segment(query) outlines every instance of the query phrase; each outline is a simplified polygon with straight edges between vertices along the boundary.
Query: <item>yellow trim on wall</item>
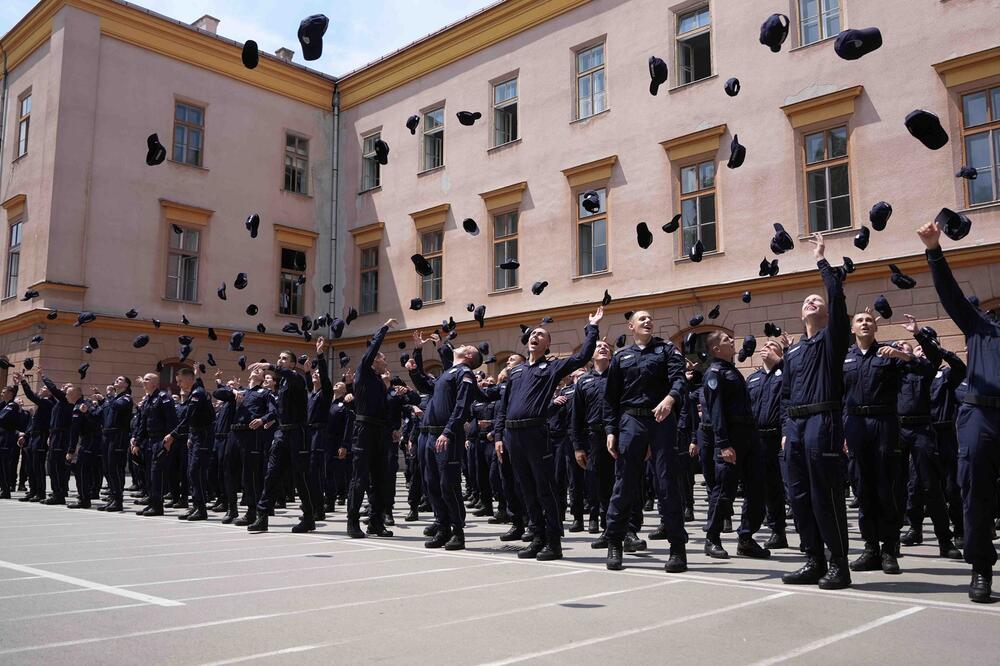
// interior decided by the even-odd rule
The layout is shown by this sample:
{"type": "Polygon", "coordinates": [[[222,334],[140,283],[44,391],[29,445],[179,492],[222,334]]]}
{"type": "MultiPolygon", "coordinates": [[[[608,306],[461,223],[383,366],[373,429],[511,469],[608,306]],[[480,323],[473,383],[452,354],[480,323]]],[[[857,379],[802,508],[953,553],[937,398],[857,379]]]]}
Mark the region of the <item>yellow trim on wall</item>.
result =
{"type": "Polygon", "coordinates": [[[65,283],[61,283],[44,281],[30,286],[29,289],[34,289],[40,291],[60,291],[79,294],[85,293],[88,286],[65,283]]]}
{"type": "Polygon", "coordinates": [[[7,54],[7,67],[10,72],[50,38],[52,29],[52,18],[63,5],[63,0],[44,0],[17,23],[0,41],[0,45],[7,54]]]}
{"type": "Polygon", "coordinates": [[[0,205],[6,212],[8,221],[12,221],[22,215],[26,206],[26,194],[18,194],[9,198],[0,205]]]}
{"type": "Polygon", "coordinates": [[[781,107],[788,118],[793,128],[797,128],[853,114],[855,99],[865,90],[861,84],[853,87],[808,99],[781,107]]]}
{"type": "Polygon", "coordinates": [[[420,211],[410,213],[412,220],[417,231],[421,232],[436,227],[444,226],[450,207],[449,202],[420,211]]]}
{"type": "Polygon", "coordinates": [[[483,199],[487,211],[491,211],[520,204],[523,197],[523,193],[527,187],[527,182],[523,181],[514,184],[482,193],[479,196],[483,199]]]}
{"type": "Polygon", "coordinates": [[[945,85],[949,88],[995,76],[1000,76],[1000,46],[986,50],[950,59],[933,65],[936,72],[944,78],[945,85]]]}
{"type": "Polygon", "coordinates": [[[717,152],[719,148],[721,137],[727,130],[727,124],[722,124],[717,126],[687,134],[676,138],[661,142],[661,146],[667,151],[669,160],[673,162],[681,160],[697,155],[717,152]]]}
{"type": "Polygon", "coordinates": [[[376,222],[371,224],[351,230],[350,231],[354,239],[355,245],[359,247],[363,247],[381,243],[384,233],[385,224],[382,222],[376,222]]]}
{"type": "Polygon", "coordinates": [[[307,249],[311,249],[315,246],[315,242],[318,237],[318,233],[312,231],[279,224],[274,224],[275,236],[276,241],[280,243],[307,249]]]}
{"type": "Polygon", "coordinates": [[[597,160],[562,170],[571,188],[609,180],[611,177],[614,165],[617,163],[617,155],[613,155],[608,157],[597,160]]]}
{"type": "Polygon", "coordinates": [[[214,213],[214,211],[164,199],[159,199],[166,220],[173,222],[177,222],[204,227],[208,226],[210,220],[214,213]]]}
{"type": "Polygon", "coordinates": [[[341,108],[346,110],[415,80],[443,67],[491,46],[585,4],[591,0],[506,0],[390,55],[340,79],[341,108]]]}

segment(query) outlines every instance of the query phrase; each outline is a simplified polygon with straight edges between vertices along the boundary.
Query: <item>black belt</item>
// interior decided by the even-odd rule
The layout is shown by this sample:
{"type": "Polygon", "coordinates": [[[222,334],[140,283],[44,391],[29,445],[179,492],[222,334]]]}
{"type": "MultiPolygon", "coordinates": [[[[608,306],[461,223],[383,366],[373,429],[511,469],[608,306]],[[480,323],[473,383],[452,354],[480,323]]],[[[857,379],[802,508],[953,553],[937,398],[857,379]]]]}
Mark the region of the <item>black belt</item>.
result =
{"type": "Polygon", "coordinates": [[[324,422],[325,423],[310,423],[309,422],[308,427],[312,429],[318,429],[326,427],[328,424],[324,422]]]}
{"type": "Polygon", "coordinates": [[[517,430],[518,429],[524,429],[534,427],[544,426],[548,423],[546,418],[529,418],[531,419],[509,420],[505,420],[505,429],[517,430]]]}
{"type": "Polygon", "coordinates": [[[230,430],[234,432],[248,431],[251,430],[248,425],[242,424],[234,424],[230,426],[230,430]]]}
{"type": "Polygon", "coordinates": [[[305,427],[306,424],[298,423],[296,424],[291,424],[279,425],[278,429],[283,432],[297,429],[301,429],[305,427]]]}
{"type": "Polygon", "coordinates": [[[857,416],[871,416],[892,415],[896,414],[896,405],[860,405],[858,406],[848,406],[844,409],[848,415],[857,416]]]}
{"type": "Polygon", "coordinates": [[[419,432],[425,434],[430,434],[439,435],[443,433],[445,429],[444,426],[419,426],[419,432]]]}
{"type": "Polygon", "coordinates": [[[932,424],[932,420],[930,416],[899,416],[899,423],[903,426],[909,426],[930,425],[932,424]]]}
{"type": "Polygon", "coordinates": [[[952,428],[955,426],[955,422],[953,420],[951,421],[933,422],[933,426],[938,429],[943,429],[952,428]]]}
{"type": "Polygon", "coordinates": [[[589,426],[590,432],[596,434],[605,434],[604,425],[599,425],[593,426],[589,426]]]}
{"type": "Polygon", "coordinates": [[[758,428],[758,433],[761,435],[770,435],[777,434],[781,432],[781,427],[770,427],[768,428],[758,428]]]}
{"type": "Polygon", "coordinates": [[[842,404],[838,401],[827,401],[824,402],[802,405],[788,407],[788,416],[794,418],[805,417],[826,412],[834,412],[840,410],[842,404]]]}
{"type": "Polygon", "coordinates": [[[168,433],[164,432],[149,432],[146,436],[150,439],[161,439],[168,433]]]}
{"type": "Polygon", "coordinates": [[[102,433],[106,434],[110,434],[115,433],[124,432],[125,430],[121,428],[103,428],[102,433]]]}
{"type": "Polygon", "coordinates": [[[714,430],[710,424],[703,423],[699,424],[699,429],[707,434],[713,434],[714,430]]]}
{"type": "Polygon", "coordinates": [[[992,396],[988,396],[971,393],[969,393],[964,396],[963,403],[995,409],[1000,409],[1000,397],[992,396]]]}
{"type": "Polygon", "coordinates": [[[623,410],[623,412],[636,417],[653,417],[652,408],[646,407],[638,407],[634,408],[627,408],[623,410]]]}
{"type": "Polygon", "coordinates": [[[29,436],[36,435],[46,435],[51,431],[47,430],[37,430],[35,431],[29,431],[25,433],[25,434],[29,436]]]}
{"type": "Polygon", "coordinates": [[[373,425],[384,426],[388,424],[385,420],[360,414],[356,414],[354,419],[358,422],[365,423],[373,425]]]}

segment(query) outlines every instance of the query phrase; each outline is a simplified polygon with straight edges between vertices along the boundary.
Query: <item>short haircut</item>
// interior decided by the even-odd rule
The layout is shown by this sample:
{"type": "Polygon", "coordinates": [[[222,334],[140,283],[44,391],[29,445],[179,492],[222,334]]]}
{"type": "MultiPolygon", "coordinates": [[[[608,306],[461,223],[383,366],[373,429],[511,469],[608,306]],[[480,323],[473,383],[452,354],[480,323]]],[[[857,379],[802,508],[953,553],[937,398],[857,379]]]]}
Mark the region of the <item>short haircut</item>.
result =
{"type": "Polygon", "coordinates": [[[194,377],[194,371],[190,368],[184,367],[177,370],[176,375],[178,377],[184,376],[185,377],[194,377]]]}
{"type": "Polygon", "coordinates": [[[512,352],[508,357],[508,359],[512,357],[519,357],[522,361],[526,360],[526,357],[522,354],[518,352],[512,352]]]}
{"type": "Polygon", "coordinates": [[[723,332],[719,330],[713,330],[706,335],[706,347],[710,350],[720,342],[723,332]]]}
{"type": "Polygon", "coordinates": [[[8,385],[3,388],[3,391],[10,392],[15,395],[17,390],[16,386],[12,385],[8,385]]]}
{"type": "Polygon", "coordinates": [[[279,357],[283,355],[287,355],[292,361],[293,365],[297,364],[297,358],[294,353],[288,350],[284,350],[279,353],[279,357]]]}
{"type": "Polygon", "coordinates": [[[132,383],[129,377],[125,376],[126,375],[121,375],[126,384],[126,392],[130,394],[132,387],[132,383]]]}
{"type": "Polygon", "coordinates": [[[472,349],[472,353],[470,356],[470,362],[469,366],[472,370],[476,370],[482,365],[483,361],[483,356],[481,352],[477,349],[473,347],[472,349]]]}

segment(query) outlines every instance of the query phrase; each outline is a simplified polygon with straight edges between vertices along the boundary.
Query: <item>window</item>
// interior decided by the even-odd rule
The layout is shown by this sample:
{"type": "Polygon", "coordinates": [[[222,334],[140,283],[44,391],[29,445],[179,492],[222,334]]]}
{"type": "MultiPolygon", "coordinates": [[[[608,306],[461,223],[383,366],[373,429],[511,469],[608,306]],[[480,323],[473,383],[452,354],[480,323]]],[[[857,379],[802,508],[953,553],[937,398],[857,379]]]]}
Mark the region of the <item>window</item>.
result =
{"type": "Polygon", "coordinates": [[[192,302],[197,300],[198,263],[199,257],[200,232],[172,224],[169,233],[169,248],[167,284],[167,298],[192,302]],[[181,230],[180,234],[176,233],[175,226],[181,230]]]}
{"type": "Polygon", "coordinates": [[[421,293],[421,299],[425,302],[434,302],[443,300],[442,283],[443,255],[443,230],[421,233],[421,253],[427,260],[433,268],[433,273],[429,276],[422,276],[421,293]]]}
{"type": "Polygon", "coordinates": [[[363,138],[362,156],[363,160],[362,171],[362,181],[361,188],[363,192],[380,186],[380,165],[376,158],[375,144],[380,138],[380,133],[376,132],[363,138]]]}
{"type": "Polygon", "coordinates": [[[685,257],[698,240],[702,241],[705,253],[717,251],[717,227],[715,199],[715,161],[706,161],[698,164],[683,167],[680,171],[680,181],[682,225],[682,252],[685,257]]]}
{"type": "Polygon", "coordinates": [[[965,163],[978,171],[978,177],[974,180],[966,180],[969,206],[1000,200],[1000,87],[968,94],[962,97],[965,163]]]}
{"type": "Polygon", "coordinates": [[[493,89],[494,93],[494,146],[499,146],[518,139],[518,93],[517,88],[518,80],[515,78],[495,85],[493,89]]]}
{"type": "Polygon", "coordinates": [[[583,119],[607,110],[604,43],[576,53],[577,75],[577,119],[583,119]]]}
{"type": "Polygon", "coordinates": [[[608,270],[607,235],[606,190],[602,188],[596,191],[599,197],[600,206],[597,212],[589,213],[582,205],[584,193],[578,194],[578,275],[587,275],[602,272],[608,270]]]}
{"type": "Polygon", "coordinates": [[[444,106],[425,113],[423,121],[423,145],[424,149],[423,170],[428,170],[443,166],[444,162],[444,106]]]}
{"type": "Polygon", "coordinates": [[[360,314],[367,314],[375,313],[378,309],[378,260],[379,250],[378,246],[361,249],[360,264],[360,314]]]}
{"type": "Polygon", "coordinates": [[[512,289],[518,287],[518,270],[506,270],[499,267],[507,261],[517,260],[518,252],[518,211],[511,211],[496,215],[493,222],[494,236],[494,290],[498,291],[508,289],[512,289]]]}
{"type": "Polygon", "coordinates": [[[4,297],[7,298],[17,295],[18,288],[17,284],[18,280],[20,257],[20,249],[23,227],[23,221],[19,219],[13,222],[9,228],[9,247],[7,257],[7,268],[4,292],[4,297]]]}
{"type": "Polygon", "coordinates": [[[308,139],[291,134],[286,134],[284,178],[284,190],[301,194],[307,194],[308,164],[308,139]]]}
{"type": "Polygon", "coordinates": [[[800,45],[806,45],[835,36],[840,33],[840,0],[798,0],[800,32],[800,45]]]}
{"type": "Polygon", "coordinates": [[[202,166],[204,123],[204,109],[185,103],[176,103],[175,108],[174,137],[172,160],[176,162],[197,166],[202,166]]]}
{"type": "Polygon", "coordinates": [[[159,371],[159,388],[169,391],[173,395],[180,395],[180,387],[176,380],[177,372],[183,368],[191,369],[194,365],[190,362],[168,361],[161,361],[160,367],[163,369],[159,371]]]}
{"type": "Polygon", "coordinates": [[[279,313],[283,315],[297,315],[301,316],[304,312],[305,283],[304,278],[306,267],[306,255],[303,251],[286,248],[281,248],[281,268],[279,290],[279,313]]]}
{"type": "Polygon", "coordinates": [[[682,85],[709,77],[712,73],[711,62],[711,18],[708,6],[678,16],[677,23],[677,50],[679,79],[678,83],[682,85]]]}
{"type": "Polygon", "coordinates": [[[805,136],[805,156],[809,226],[810,233],[828,231],[851,227],[850,189],[849,184],[847,127],[839,127],[811,134],[805,136]]]}
{"type": "Polygon", "coordinates": [[[19,97],[18,108],[18,137],[16,158],[19,158],[27,154],[30,122],[31,102],[31,92],[30,90],[19,97]]]}

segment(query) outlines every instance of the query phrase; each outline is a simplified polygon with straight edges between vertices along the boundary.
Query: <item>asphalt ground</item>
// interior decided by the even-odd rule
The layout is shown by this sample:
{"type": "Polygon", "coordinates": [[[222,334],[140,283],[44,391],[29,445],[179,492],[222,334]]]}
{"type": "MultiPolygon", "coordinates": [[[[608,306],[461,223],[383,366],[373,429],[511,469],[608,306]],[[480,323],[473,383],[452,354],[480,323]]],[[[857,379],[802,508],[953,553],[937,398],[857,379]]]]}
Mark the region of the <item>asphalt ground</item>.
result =
{"type": "MultiPolygon", "coordinates": [[[[713,560],[704,555],[700,522],[690,523],[689,572],[665,574],[666,542],[650,540],[647,552],[627,556],[624,572],[605,571],[604,552],[590,549],[591,534],[566,534],[563,561],[544,563],[516,559],[513,547],[495,538],[506,529],[469,516],[466,551],[426,550],[421,532],[427,522],[404,523],[398,514],[393,539],[346,539],[343,506],[310,535],[291,535],[298,511],[278,511],[267,534],[251,535],[243,528],[220,525],[221,513],[202,523],[179,523],[176,510],[156,519],[3,500],[0,504],[0,664],[224,664],[246,662],[281,664],[371,663],[504,664],[524,662],[590,664],[624,663],[795,664],[991,664],[1000,662],[1000,605],[974,605],[967,600],[968,565],[938,558],[933,536],[925,545],[903,549],[902,574],[854,573],[852,589],[833,592],[781,584],[780,575],[801,565],[795,534],[788,536],[793,547],[762,561],[736,557],[735,534],[722,535],[732,560],[713,560]]],[[[855,511],[849,515],[853,558],[861,551],[855,511]]],[[[697,520],[704,520],[704,488],[697,488],[697,520]]],[[[656,525],[655,514],[647,513],[647,525],[656,525]]]]}

